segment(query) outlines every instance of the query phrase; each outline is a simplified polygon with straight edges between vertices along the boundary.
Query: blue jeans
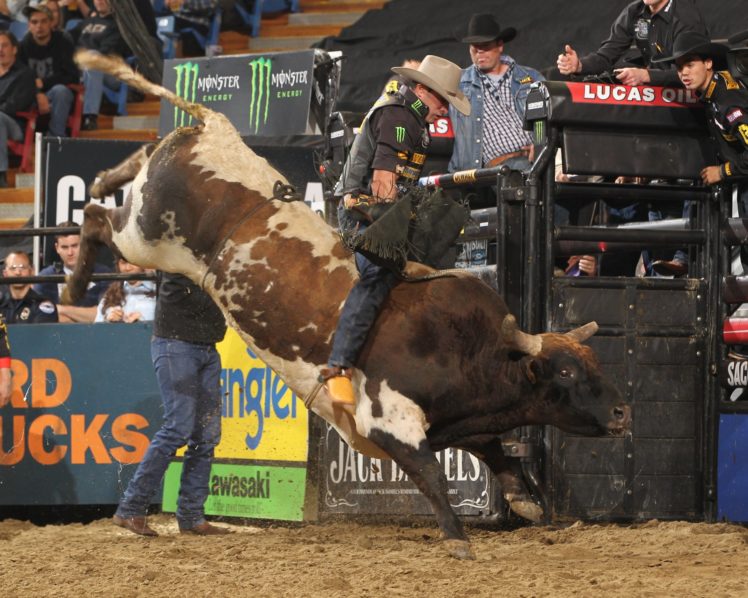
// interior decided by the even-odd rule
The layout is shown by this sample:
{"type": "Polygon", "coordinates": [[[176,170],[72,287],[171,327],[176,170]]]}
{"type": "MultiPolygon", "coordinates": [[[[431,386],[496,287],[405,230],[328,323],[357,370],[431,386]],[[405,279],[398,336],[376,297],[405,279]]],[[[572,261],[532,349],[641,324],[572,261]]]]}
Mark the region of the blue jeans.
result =
{"type": "MultiPolygon", "coordinates": [[[[355,258],[359,275],[359,279],[349,293],[341,313],[334,336],[331,354],[327,365],[349,368],[354,366],[359,353],[386,297],[397,281],[396,276],[390,271],[373,263],[362,254],[356,253],[355,258]]],[[[349,232],[355,229],[357,223],[349,217],[341,202],[337,210],[340,230],[349,232]]],[[[358,232],[363,232],[366,228],[366,224],[359,224],[358,232]]]]}
{"type": "Polygon", "coordinates": [[[66,128],[67,120],[70,114],[74,99],[74,92],[66,86],[61,84],[57,84],[50,88],[46,93],[50,103],[50,118],[48,130],[49,134],[53,136],[64,137],[66,134],[66,128]]]}
{"type": "Polygon", "coordinates": [[[93,70],[83,70],[83,77],[84,92],[83,103],[83,114],[98,114],[100,110],[104,86],[114,91],[120,89],[120,81],[112,76],[93,70]]]}
{"type": "Polygon", "coordinates": [[[23,131],[14,118],[5,113],[0,110],[0,172],[6,172],[9,166],[8,159],[8,147],[7,143],[9,139],[16,141],[20,141],[23,137],[23,131]]]}
{"type": "Polygon", "coordinates": [[[214,345],[200,345],[178,340],[154,337],[151,344],[152,357],[164,407],[164,420],[162,426],[154,436],[146,453],[129,484],[117,509],[117,515],[124,518],[144,516],[176,451],[186,444],[176,515],[180,528],[191,528],[204,522],[204,504],[209,492],[209,477],[215,446],[219,443],[221,430],[220,357],[214,345]]]}

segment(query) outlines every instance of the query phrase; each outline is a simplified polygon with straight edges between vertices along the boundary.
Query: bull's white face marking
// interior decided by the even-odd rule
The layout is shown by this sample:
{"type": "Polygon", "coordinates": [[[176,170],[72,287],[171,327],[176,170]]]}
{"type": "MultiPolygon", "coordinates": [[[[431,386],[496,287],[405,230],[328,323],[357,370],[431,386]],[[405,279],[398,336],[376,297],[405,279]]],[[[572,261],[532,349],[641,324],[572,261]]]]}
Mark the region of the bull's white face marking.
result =
{"type": "Polygon", "coordinates": [[[378,398],[382,408],[382,417],[376,417],[372,416],[372,400],[365,392],[366,376],[358,370],[354,370],[353,384],[357,391],[358,399],[356,411],[356,422],[358,433],[367,438],[373,429],[378,429],[391,435],[401,442],[416,449],[426,438],[426,432],[429,426],[423,411],[415,402],[398,392],[391,389],[385,379],[380,386],[378,398]]]}

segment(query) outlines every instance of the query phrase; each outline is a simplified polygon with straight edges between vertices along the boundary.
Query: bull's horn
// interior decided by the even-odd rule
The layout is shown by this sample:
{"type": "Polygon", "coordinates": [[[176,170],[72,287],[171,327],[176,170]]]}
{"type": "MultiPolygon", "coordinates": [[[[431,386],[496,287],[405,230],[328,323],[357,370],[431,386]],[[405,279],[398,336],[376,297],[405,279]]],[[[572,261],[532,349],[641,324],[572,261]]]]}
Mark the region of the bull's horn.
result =
{"type": "Polygon", "coordinates": [[[581,343],[587,340],[597,332],[599,328],[596,322],[592,321],[582,326],[568,332],[564,335],[575,341],[581,343]]]}
{"type": "Polygon", "coordinates": [[[527,334],[519,329],[515,317],[509,313],[504,319],[501,326],[502,335],[505,341],[521,352],[531,355],[538,355],[542,349],[542,335],[537,335],[527,334]]]}

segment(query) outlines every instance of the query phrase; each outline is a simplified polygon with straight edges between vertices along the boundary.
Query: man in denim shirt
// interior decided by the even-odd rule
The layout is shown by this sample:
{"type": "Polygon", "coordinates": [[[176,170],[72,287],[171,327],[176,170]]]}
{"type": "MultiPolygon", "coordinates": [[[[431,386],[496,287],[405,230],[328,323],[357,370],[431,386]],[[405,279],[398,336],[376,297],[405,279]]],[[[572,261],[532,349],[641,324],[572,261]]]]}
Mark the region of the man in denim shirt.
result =
{"type": "Polygon", "coordinates": [[[503,163],[515,170],[528,170],[533,157],[533,141],[530,133],[523,129],[526,96],[532,83],[544,79],[538,71],[518,64],[510,57],[503,54],[504,44],[515,38],[517,32],[512,26],[502,30],[493,14],[481,13],[472,16],[469,22],[467,36],[460,41],[470,44],[470,54],[473,65],[463,70],[460,85],[461,90],[470,101],[471,111],[469,116],[464,116],[451,106],[449,115],[452,122],[455,138],[453,152],[448,169],[454,171],[497,166],[503,163]]]}

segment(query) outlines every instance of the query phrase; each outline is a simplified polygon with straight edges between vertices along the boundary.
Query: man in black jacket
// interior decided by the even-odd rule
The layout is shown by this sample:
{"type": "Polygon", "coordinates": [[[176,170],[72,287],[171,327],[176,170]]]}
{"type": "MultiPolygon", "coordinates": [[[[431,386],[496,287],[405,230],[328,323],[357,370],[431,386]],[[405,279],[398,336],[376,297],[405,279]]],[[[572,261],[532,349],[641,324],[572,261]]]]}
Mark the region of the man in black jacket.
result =
{"type": "Polygon", "coordinates": [[[22,122],[16,118],[16,113],[30,108],[34,102],[35,88],[34,75],[30,69],[17,60],[18,42],[11,32],[0,31],[0,187],[7,187],[6,173],[8,169],[8,139],[19,141],[23,138],[22,122]]]}
{"type": "Polygon", "coordinates": [[[621,83],[632,86],[648,84],[662,86],[679,86],[677,73],[665,63],[653,61],[672,52],[674,42],[684,31],[695,31],[707,35],[707,29],[702,16],[692,0],[635,0],[622,11],[612,26],[609,38],[605,40],[597,51],[580,58],[570,45],[566,45],[564,53],[560,54],[557,60],[558,70],[564,75],[594,75],[612,71],[621,83]],[[633,44],[639,51],[644,67],[626,66],[618,69],[633,44]]]}
{"type": "Polygon", "coordinates": [[[74,100],[74,93],[67,85],[77,83],[80,75],[73,59],[74,47],[68,37],[61,31],[53,30],[53,14],[45,2],[31,6],[26,6],[23,12],[28,17],[29,31],[20,43],[20,60],[30,67],[36,74],[36,101],[40,114],[49,114],[50,118],[48,131],[50,135],[62,137],[66,135],[66,125],[74,100]]]}
{"type": "Polygon", "coordinates": [[[748,178],[748,90],[727,71],[718,69],[723,63],[728,48],[720,44],[711,43],[710,38],[694,33],[690,33],[681,37],[674,46],[672,55],[664,57],[661,60],[675,62],[679,78],[687,89],[694,91],[706,105],[708,112],[707,121],[713,136],[718,140],[720,164],[706,166],[701,172],[702,181],[708,185],[724,182],[733,182],[748,178]]]}
{"type": "MultiPolygon", "coordinates": [[[[25,323],[55,323],[59,321],[55,304],[47,298],[40,295],[33,290],[31,283],[10,283],[6,289],[0,290],[0,312],[8,324],[25,323]]],[[[33,269],[29,255],[20,251],[13,251],[6,256],[3,277],[25,277],[33,275],[33,269]]]]}
{"type": "MultiPolygon", "coordinates": [[[[115,55],[123,57],[129,55],[129,50],[118,28],[108,0],[94,0],[94,11],[72,31],[77,47],[92,50],[105,55],[115,55]]],[[[100,110],[104,86],[114,90],[118,90],[121,83],[115,78],[95,70],[85,70],[83,74],[84,93],[83,106],[83,116],[82,130],[93,130],[98,128],[97,118],[100,110]]]]}

